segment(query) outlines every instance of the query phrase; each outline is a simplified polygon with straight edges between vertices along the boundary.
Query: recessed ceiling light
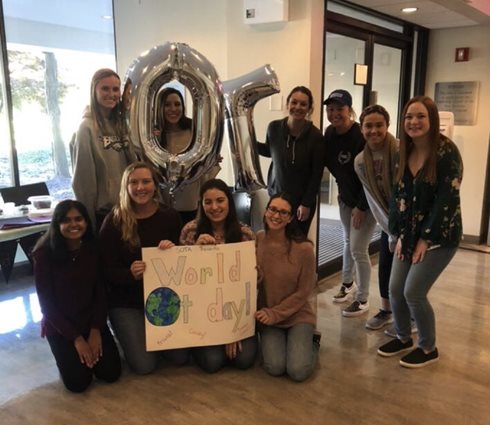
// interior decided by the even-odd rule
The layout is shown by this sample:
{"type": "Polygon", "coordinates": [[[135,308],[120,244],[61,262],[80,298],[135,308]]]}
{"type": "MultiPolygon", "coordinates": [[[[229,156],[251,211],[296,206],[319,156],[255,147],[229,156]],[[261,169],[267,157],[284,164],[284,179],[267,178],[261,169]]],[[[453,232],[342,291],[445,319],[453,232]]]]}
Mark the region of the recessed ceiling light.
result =
{"type": "Polygon", "coordinates": [[[405,7],[407,8],[403,8],[400,10],[404,13],[413,13],[417,11],[419,9],[416,7],[405,7]]]}
{"type": "Polygon", "coordinates": [[[110,15],[102,15],[101,18],[105,20],[111,20],[112,18],[112,16],[110,15]]]}

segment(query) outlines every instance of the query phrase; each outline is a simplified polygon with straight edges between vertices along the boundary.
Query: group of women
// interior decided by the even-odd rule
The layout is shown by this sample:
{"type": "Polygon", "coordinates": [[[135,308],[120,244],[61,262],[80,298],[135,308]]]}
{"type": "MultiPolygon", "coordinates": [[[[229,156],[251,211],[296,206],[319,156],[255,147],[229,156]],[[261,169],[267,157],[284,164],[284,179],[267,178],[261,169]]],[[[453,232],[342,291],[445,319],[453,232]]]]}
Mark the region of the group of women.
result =
{"type": "MultiPolygon", "coordinates": [[[[342,286],[333,301],[344,302],[354,290],[356,299],[342,312],[345,317],[357,316],[367,311],[371,268],[367,249],[376,220],[383,229],[379,273],[382,310],[365,325],[376,330],[395,320],[396,338],[379,348],[378,353],[384,357],[410,351],[400,362],[407,367],[420,367],[437,360],[434,315],[426,294],[456,251],[462,232],[459,199],[462,165],[457,147],[439,132],[438,111],[431,98],[417,96],[405,106],[400,144],[388,131],[389,115],[379,104],[364,109],[358,125],[354,120],[351,95],[343,90],[333,91],[325,101],[330,124],[324,135],[308,120],[314,105],[310,89],[298,85],[287,97],[288,116],[269,125],[266,142],[257,146],[260,154],[272,157],[268,188],[271,195],[263,217],[264,229],[255,235],[249,227],[239,222],[230,189],[222,180],[212,178],[181,194],[191,205],[180,212],[162,202],[157,169],[138,159],[132,149],[121,108],[119,76],[110,70],[99,70],[92,79],[91,100],[73,145],[73,186],[77,201],[65,200],[56,206],[49,231],[38,243],[34,252],[36,285],[43,314],[43,328],[66,388],[77,393],[86,390],[94,376],[109,383],[117,380],[122,372],[119,352],[106,322],[106,313],[128,366],[139,375],[154,372],[162,358],[179,366],[191,361],[212,374],[228,364],[243,370],[253,366],[259,346],[264,369],[273,376],[286,374],[296,381],[305,381],[315,370],[319,345],[315,337],[316,309],[309,301],[317,279],[313,245],[306,236],[316,208],[316,197],[325,164],[336,178],[339,189],[339,206],[344,235],[342,286]],[[198,245],[256,240],[258,284],[257,325],[260,340],[255,336],[231,344],[149,352],[145,348],[143,277],[146,265],[141,258],[141,247],[170,248],[178,244],[198,245]],[[413,349],[411,318],[419,329],[418,348],[413,349]]],[[[161,126],[154,133],[164,148],[182,152],[188,145],[189,122],[185,120],[182,94],[172,89],[164,89],[161,126]]]]}
{"type": "MultiPolygon", "coordinates": [[[[43,317],[43,331],[46,335],[65,386],[74,393],[84,391],[95,376],[107,382],[117,381],[121,373],[121,363],[117,347],[106,322],[107,314],[114,335],[130,369],[139,374],[152,373],[163,359],[179,366],[192,361],[208,373],[216,372],[227,364],[240,369],[247,369],[255,363],[258,349],[257,335],[231,344],[150,352],[146,351],[143,288],[143,277],[146,265],[141,256],[141,248],[152,247],[167,249],[179,244],[194,245],[230,243],[256,239],[258,255],[257,266],[260,299],[256,316],[262,335],[263,367],[272,375],[287,374],[296,381],[306,380],[313,372],[319,346],[312,337],[316,321],[315,311],[308,301],[316,280],[313,245],[298,228],[294,201],[286,194],[279,193],[271,199],[264,215],[264,231],[256,236],[249,227],[239,222],[230,188],[220,179],[210,179],[200,185],[196,199],[197,217],[191,220],[162,202],[157,170],[146,162],[136,161],[130,145],[122,142],[128,139],[118,99],[120,95],[118,77],[108,69],[95,73],[92,83],[92,99],[73,145],[74,180],[72,184],[78,201],[64,200],[56,206],[50,228],[34,250],[35,279],[43,317]],[[104,162],[104,154],[126,165],[123,170],[104,162]],[[108,198],[117,174],[121,174],[118,194],[108,198]],[[288,266],[283,276],[273,268],[279,264],[288,266]],[[83,179],[89,182],[98,181],[94,188],[86,188],[83,179]],[[89,167],[84,167],[83,161],[96,161],[89,167]],[[113,172],[110,180],[104,173],[113,172]]],[[[184,113],[182,97],[172,89],[162,94],[163,125],[155,133],[163,147],[179,151],[186,148],[177,132],[184,113]]]]}
{"type": "MultiPolygon", "coordinates": [[[[406,104],[402,114],[401,136],[399,142],[388,131],[390,121],[388,112],[380,104],[366,107],[360,117],[360,124],[356,123],[350,93],[341,89],[333,91],[324,102],[329,124],[322,139],[318,142],[316,133],[306,121],[313,108],[311,92],[303,87],[296,87],[288,97],[289,118],[269,124],[267,144],[272,157],[272,164],[269,173],[269,193],[273,194],[279,188],[297,195],[293,200],[299,220],[304,222],[311,217],[303,215],[308,192],[317,193],[319,185],[318,158],[322,148],[324,160],[320,167],[320,171],[326,166],[337,181],[339,212],[344,240],[342,283],[339,291],[333,297],[333,302],[346,302],[354,294],[351,302],[341,313],[346,317],[355,317],[367,313],[371,270],[368,247],[377,221],[382,231],[378,279],[381,297],[381,310],[365,323],[368,329],[380,329],[394,321],[394,329],[388,329],[384,332],[395,338],[377,349],[380,356],[389,357],[409,351],[400,361],[401,365],[410,368],[419,368],[437,361],[439,356],[436,346],[434,312],[427,298],[429,290],[454,255],[462,237],[462,228],[459,191],[463,172],[462,160],[456,144],[440,133],[439,113],[433,100],[425,96],[414,97],[406,104]],[[419,333],[417,348],[413,344],[412,335],[417,329],[419,333]]],[[[270,153],[262,148],[259,152],[266,154],[270,153]]]]}

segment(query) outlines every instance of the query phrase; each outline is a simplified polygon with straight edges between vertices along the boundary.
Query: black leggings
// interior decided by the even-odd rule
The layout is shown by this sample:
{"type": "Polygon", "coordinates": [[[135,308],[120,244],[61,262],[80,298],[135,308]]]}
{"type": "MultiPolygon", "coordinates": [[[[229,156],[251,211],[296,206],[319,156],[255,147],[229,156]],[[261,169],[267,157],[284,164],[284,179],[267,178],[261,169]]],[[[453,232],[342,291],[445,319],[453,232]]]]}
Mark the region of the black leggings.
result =
{"type": "Polygon", "coordinates": [[[389,247],[389,243],[388,236],[385,232],[381,232],[379,257],[378,272],[379,288],[381,297],[389,300],[389,283],[394,253],[390,252],[389,247]]]}
{"type": "Polygon", "coordinates": [[[112,335],[106,325],[101,333],[103,355],[92,369],[81,363],[78,353],[73,342],[66,340],[63,336],[59,335],[47,336],[48,343],[55,358],[63,383],[68,390],[79,393],[85,391],[92,381],[94,373],[98,379],[111,383],[115,381],[120,377],[121,371],[121,363],[118,351],[112,335]]]}

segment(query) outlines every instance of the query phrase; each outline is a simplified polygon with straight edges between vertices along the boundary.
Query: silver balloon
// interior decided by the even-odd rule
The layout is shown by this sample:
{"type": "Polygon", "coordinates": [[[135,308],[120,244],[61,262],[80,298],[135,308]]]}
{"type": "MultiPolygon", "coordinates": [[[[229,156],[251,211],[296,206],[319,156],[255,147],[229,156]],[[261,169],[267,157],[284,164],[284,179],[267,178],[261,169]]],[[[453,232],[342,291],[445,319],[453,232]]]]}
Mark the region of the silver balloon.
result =
{"type": "Polygon", "coordinates": [[[229,140],[237,190],[255,191],[266,186],[262,176],[259,159],[257,151],[256,138],[253,121],[253,110],[256,103],[261,99],[269,96],[280,91],[279,83],[275,72],[270,65],[266,65],[235,79],[223,82],[226,116],[225,125],[229,140]]]}
{"type": "Polygon", "coordinates": [[[214,66],[200,53],[183,43],[167,43],[155,47],[141,54],[130,66],[125,79],[125,92],[128,86],[128,101],[125,102],[128,112],[130,133],[133,143],[143,151],[145,156],[153,163],[161,168],[164,179],[172,193],[180,186],[196,180],[216,163],[221,149],[224,116],[223,99],[223,88],[214,66]],[[193,138],[187,150],[174,155],[161,147],[153,131],[157,123],[157,113],[159,105],[161,87],[173,80],[177,80],[189,90],[193,101],[193,138]]]}

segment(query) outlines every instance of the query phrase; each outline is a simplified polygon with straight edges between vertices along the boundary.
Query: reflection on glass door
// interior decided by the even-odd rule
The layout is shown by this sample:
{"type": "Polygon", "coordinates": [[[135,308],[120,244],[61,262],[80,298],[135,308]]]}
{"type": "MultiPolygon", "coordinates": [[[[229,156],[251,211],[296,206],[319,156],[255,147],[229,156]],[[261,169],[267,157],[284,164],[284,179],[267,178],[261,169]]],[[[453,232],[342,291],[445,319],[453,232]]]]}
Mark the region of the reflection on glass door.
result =
{"type": "MultiPolygon", "coordinates": [[[[363,87],[354,85],[354,63],[365,64],[366,41],[338,34],[327,32],[325,63],[324,94],[326,98],[330,92],[339,89],[347,90],[352,95],[354,111],[359,114],[362,109],[363,101],[363,87]]],[[[337,197],[338,193],[336,181],[325,167],[320,190],[320,201],[318,243],[318,262],[319,268],[329,263],[330,267],[337,262],[342,252],[342,236],[337,197]]],[[[323,106],[323,120],[324,130],[329,124],[323,106]]]]}
{"type": "Polygon", "coordinates": [[[374,102],[383,106],[389,112],[391,121],[390,132],[396,136],[398,125],[398,110],[400,91],[400,80],[402,60],[402,50],[397,48],[387,46],[375,43],[374,45],[372,81],[372,94],[371,98],[374,102]]]}
{"type": "MultiPolygon", "coordinates": [[[[353,100],[353,107],[357,120],[361,113],[369,92],[370,103],[377,103],[383,105],[388,111],[391,117],[391,132],[396,135],[398,123],[402,59],[402,49],[388,46],[377,42],[375,36],[365,35],[364,40],[334,33],[326,32],[325,74],[324,93],[325,97],[335,89],[345,89],[351,93],[353,100]],[[355,64],[364,64],[369,66],[370,71],[366,86],[354,85],[354,72],[355,64]],[[365,59],[372,60],[372,62],[366,63],[365,59]],[[365,96],[364,90],[368,90],[365,96]]],[[[337,199],[337,183],[325,168],[320,193],[319,229],[318,240],[319,245],[318,254],[318,264],[320,269],[327,270],[339,266],[343,243],[337,199]]],[[[324,110],[323,125],[325,129],[329,124],[324,110]]],[[[377,239],[379,235],[376,231],[372,240],[377,239]]]]}
{"type": "MultiPolygon", "coordinates": [[[[353,109],[359,114],[362,108],[363,91],[363,87],[354,85],[354,63],[364,64],[365,50],[365,41],[337,34],[327,32],[327,36],[325,62],[325,74],[324,93],[326,98],[332,90],[341,89],[347,90],[352,95],[353,101],[353,109]]],[[[333,178],[330,178],[328,170],[325,169],[321,187],[320,198],[320,207],[321,205],[320,217],[338,219],[337,196],[337,187],[333,178]]],[[[324,110],[324,117],[323,121],[324,125],[324,130],[329,124],[324,110]]]]}

